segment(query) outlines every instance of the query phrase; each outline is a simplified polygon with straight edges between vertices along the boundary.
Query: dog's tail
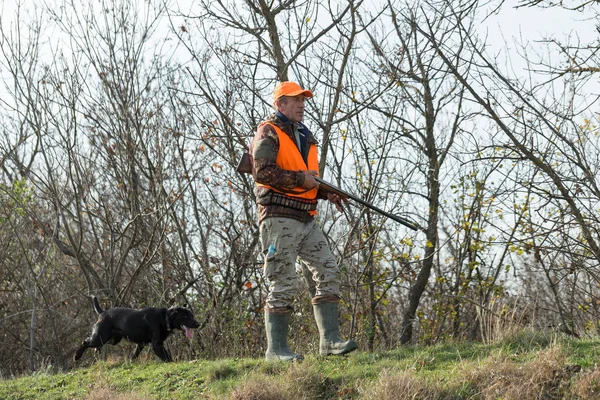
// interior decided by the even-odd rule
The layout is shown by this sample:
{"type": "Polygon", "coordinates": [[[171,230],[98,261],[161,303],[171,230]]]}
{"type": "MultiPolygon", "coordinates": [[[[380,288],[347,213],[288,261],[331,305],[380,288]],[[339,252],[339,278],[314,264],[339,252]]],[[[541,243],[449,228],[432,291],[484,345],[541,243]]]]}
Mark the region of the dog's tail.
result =
{"type": "Polygon", "coordinates": [[[101,314],[103,311],[99,304],[99,303],[96,296],[92,296],[92,298],[94,309],[98,314],[101,314]]]}

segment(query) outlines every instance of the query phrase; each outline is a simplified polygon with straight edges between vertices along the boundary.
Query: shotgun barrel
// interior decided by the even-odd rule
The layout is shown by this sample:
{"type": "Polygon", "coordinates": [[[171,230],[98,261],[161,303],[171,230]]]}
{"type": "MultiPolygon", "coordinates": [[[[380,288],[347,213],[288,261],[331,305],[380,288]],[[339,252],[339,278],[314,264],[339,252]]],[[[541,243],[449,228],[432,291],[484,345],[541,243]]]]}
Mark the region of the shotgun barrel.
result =
{"type": "MultiPolygon", "coordinates": [[[[319,177],[315,177],[315,180],[320,184],[320,188],[327,192],[335,193],[344,199],[351,199],[366,207],[399,223],[415,231],[419,229],[416,223],[413,222],[398,216],[387,212],[373,205],[368,202],[357,197],[332,184],[325,181],[319,177]]],[[[253,163],[252,156],[248,153],[243,153],[242,157],[236,169],[240,173],[253,174],[253,163]]]]}
{"type": "Polygon", "coordinates": [[[353,200],[368,208],[397,222],[413,230],[418,230],[418,226],[413,222],[393,214],[389,213],[366,201],[347,192],[340,188],[329,183],[318,177],[315,177],[315,179],[320,185],[324,189],[329,192],[335,193],[344,198],[348,198],[353,200]]]}

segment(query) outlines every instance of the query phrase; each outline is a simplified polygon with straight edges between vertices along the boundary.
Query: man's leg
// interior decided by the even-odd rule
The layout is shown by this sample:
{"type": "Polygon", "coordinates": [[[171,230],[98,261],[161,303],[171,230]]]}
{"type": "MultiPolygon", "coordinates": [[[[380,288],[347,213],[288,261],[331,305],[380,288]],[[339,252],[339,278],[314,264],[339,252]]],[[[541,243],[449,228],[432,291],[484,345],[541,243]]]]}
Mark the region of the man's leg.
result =
{"type": "Polygon", "coordinates": [[[287,335],[289,327],[289,321],[292,310],[287,308],[269,308],[265,307],[264,318],[265,316],[265,326],[267,337],[267,349],[265,355],[266,361],[287,361],[302,360],[303,356],[294,352],[288,347],[287,340],[287,335]]]}
{"type": "Polygon", "coordinates": [[[312,276],[315,286],[313,297],[317,296],[332,295],[338,296],[341,276],[337,262],[331,251],[330,247],[321,229],[315,221],[311,221],[303,227],[302,239],[299,244],[298,251],[298,255],[305,263],[312,276]]]}
{"type": "Polygon", "coordinates": [[[308,292],[311,299],[316,296],[316,283],[313,278],[313,275],[308,265],[303,261],[300,262],[302,275],[306,283],[308,292]]]}
{"type": "Polygon", "coordinates": [[[288,347],[287,338],[290,317],[292,313],[292,306],[298,287],[295,265],[297,257],[298,231],[294,225],[300,222],[287,218],[268,218],[261,223],[260,230],[260,238],[265,256],[269,247],[273,246],[274,254],[265,259],[264,270],[264,276],[268,284],[268,292],[264,313],[268,347],[264,357],[268,360],[281,360],[290,361],[303,359],[302,355],[297,354],[288,347]]]}
{"type": "Polygon", "coordinates": [[[358,344],[353,340],[344,341],[339,335],[339,326],[338,311],[339,299],[331,295],[319,296],[312,299],[314,313],[320,335],[320,342],[319,351],[321,355],[343,355],[358,349],[358,344]]]}
{"type": "Polygon", "coordinates": [[[300,246],[299,255],[307,264],[312,273],[316,286],[312,301],[314,314],[320,334],[320,355],[339,355],[346,354],[357,349],[359,345],[353,340],[344,341],[339,335],[339,323],[338,314],[340,275],[339,268],[321,229],[315,223],[310,226],[300,246]]]}

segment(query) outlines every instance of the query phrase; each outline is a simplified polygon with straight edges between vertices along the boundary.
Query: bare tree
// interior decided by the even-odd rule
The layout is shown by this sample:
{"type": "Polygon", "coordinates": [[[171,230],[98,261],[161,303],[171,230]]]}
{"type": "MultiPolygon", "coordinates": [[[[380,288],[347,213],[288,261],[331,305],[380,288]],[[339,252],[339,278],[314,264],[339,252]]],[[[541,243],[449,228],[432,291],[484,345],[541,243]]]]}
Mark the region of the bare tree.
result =
{"type": "Polygon", "coordinates": [[[471,99],[483,109],[502,137],[497,136],[496,147],[504,152],[504,156],[516,163],[523,163],[524,171],[530,171],[525,179],[516,179],[525,198],[526,222],[520,232],[521,242],[534,255],[548,281],[551,296],[563,323],[568,330],[573,330],[571,319],[562,303],[573,299],[564,297],[574,290],[558,290],[557,284],[562,281],[569,285],[576,282],[567,278],[570,272],[560,273],[553,261],[559,249],[569,249],[568,254],[575,260],[587,260],[569,263],[569,270],[576,269],[583,289],[594,299],[598,293],[588,291],[584,282],[588,279],[599,281],[595,268],[600,258],[598,243],[598,221],[593,211],[599,195],[596,179],[598,167],[598,145],[595,133],[596,119],[589,107],[597,101],[597,95],[583,96],[594,71],[586,66],[595,56],[598,47],[574,45],[549,40],[548,54],[564,54],[567,68],[547,63],[551,58],[527,59],[529,70],[539,78],[527,80],[506,74],[486,53],[476,37],[466,35],[469,29],[460,23],[460,13],[455,9],[450,15],[464,33],[468,46],[474,50],[474,62],[481,66],[477,80],[454,62],[455,52],[434,34],[435,21],[428,20],[422,31],[445,64],[468,92],[471,99]],[[539,72],[546,72],[546,79],[540,78],[539,72]],[[560,92],[568,96],[555,96],[560,92]]]}
{"type": "MultiPolygon", "coordinates": [[[[437,9],[427,4],[410,6],[406,4],[389,2],[389,20],[394,26],[394,41],[385,42],[371,35],[371,42],[378,61],[380,74],[388,78],[394,87],[387,92],[383,102],[375,108],[390,125],[388,129],[395,133],[394,145],[411,150],[403,153],[398,151],[394,156],[400,161],[396,171],[405,171],[410,180],[408,192],[422,199],[423,228],[426,243],[416,276],[411,283],[402,325],[401,343],[411,342],[416,313],[432,272],[439,243],[439,222],[442,176],[444,164],[463,125],[463,91],[447,68],[443,67],[427,39],[418,28],[429,14],[437,9]],[[404,163],[415,165],[415,172],[400,166],[404,163]]],[[[447,41],[456,44],[457,50],[453,63],[461,63],[462,59],[470,59],[467,50],[460,46],[460,37],[450,24],[445,23],[440,10],[435,23],[435,31],[447,41]]],[[[387,168],[391,169],[390,160],[388,155],[387,168]]]]}

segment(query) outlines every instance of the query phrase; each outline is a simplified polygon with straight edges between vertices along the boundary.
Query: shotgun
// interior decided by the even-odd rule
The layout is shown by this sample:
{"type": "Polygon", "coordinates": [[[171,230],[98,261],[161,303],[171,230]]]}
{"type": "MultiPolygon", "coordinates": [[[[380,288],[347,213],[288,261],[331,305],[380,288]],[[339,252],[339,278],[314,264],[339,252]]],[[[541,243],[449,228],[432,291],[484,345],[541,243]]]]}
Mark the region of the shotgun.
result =
{"type": "MultiPolygon", "coordinates": [[[[332,184],[325,181],[319,177],[315,177],[315,180],[319,183],[320,187],[323,191],[336,194],[345,200],[351,199],[366,207],[399,223],[415,231],[419,229],[416,223],[387,212],[355,196],[332,184]]],[[[236,172],[254,175],[252,155],[245,152],[242,157],[236,169],[238,171],[236,172]]]]}

